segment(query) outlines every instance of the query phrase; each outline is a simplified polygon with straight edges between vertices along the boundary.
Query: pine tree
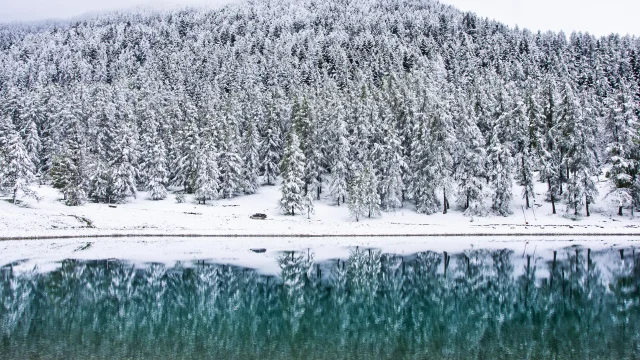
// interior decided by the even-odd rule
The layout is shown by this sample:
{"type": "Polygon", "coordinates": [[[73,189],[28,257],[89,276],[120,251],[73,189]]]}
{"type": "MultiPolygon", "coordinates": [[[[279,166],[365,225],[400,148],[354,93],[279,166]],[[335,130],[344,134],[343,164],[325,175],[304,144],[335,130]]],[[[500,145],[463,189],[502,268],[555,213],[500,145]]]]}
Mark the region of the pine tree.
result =
{"type": "Polygon", "coordinates": [[[618,214],[622,216],[624,207],[630,206],[634,207],[637,203],[638,193],[634,185],[638,174],[639,158],[640,154],[638,146],[640,141],[638,116],[639,108],[634,99],[633,88],[625,82],[621,82],[620,89],[614,98],[608,102],[609,112],[604,124],[609,134],[609,142],[606,152],[611,166],[606,175],[611,181],[611,191],[607,196],[613,196],[618,206],[618,214]]]}
{"type": "Polygon", "coordinates": [[[109,202],[123,202],[127,196],[136,196],[136,190],[135,181],[137,173],[134,165],[136,161],[134,157],[135,153],[135,142],[132,136],[131,131],[128,125],[122,124],[118,130],[115,141],[114,148],[116,155],[109,163],[109,202]]]}
{"type": "Polygon", "coordinates": [[[567,149],[565,164],[568,175],[567,187],[564,197],[567,207],[567,211],[573,211],[575,216],[580,215],[580,208],[584,205],[586,209],[586,215],[590,216],[589,204],[593,203],[598,192],[593,178],[597,173],[594,131],[594,119],[587,96],[583,94],[581,101],[575,97],[569,84],[566,84],[563,103],[564,109],[563,125],[565,133],[569,135],[565,142],[567,149]]]}
{"type": "Polygon", "coordinates": [[[348,192],[349,201],[348,204],[349,210],[352,216],[358,221],[362,217],[367,216],[368,207],[366,201],[366,192],[367,178],[362,165],[357,164],[353,168],[351,179],[349,183],[348,192]]]}
{"type": "Polygon", "coordinates": [[[540,181],[547,183],[547,200],[551,202],[553,215],[557,213],[556,202],[560,197],[562,186],[562,154],[559,142],[559,137],[560,128],[557,117],[557,109],[556,100],[557,96],[555,86],[553,79],[547,79],[544,91],[542,108],[543,110],[543,123],[539,141],[540,145],[538,149],[540,162],[540,181]]]}
{"type": "Polygon", "coordinates": [[[242,169],[242,159],[238,152],[239,143],[238,129],[236,121],[237,117],[235,105],[231,100],[227,106],[225,117],[223,122],[222,137],[219,149],[218,165],[221,176],[220,193],[224,199],[228,199],[234,197],[243,186],[242,169]]]}
{"type": "Polygon", "coordinates": [[[279,173],[279,169],[281,149],[281,144],[279,131],[271,115],[269,118],[265,132],[264,138],[261,143],[261,148],[260,153],[262,156],[262,161],[261,165],[263,170],[262,175],[266,182],[267,185],[272,185],[279,173]]]}
{"type": "Polygon", "coordinates": [[[392,123],[386,127],[387,131],[385,135],[387,144],[384,148],[381,158],[381,168],[382,170],[380,183],[381,193],[381,208],[388,211],[402,207],[402,193],[404,186],[402,179],[402,173],[403,169],[406,165],[403,158],[401,144],[395,128],[392,123]]]}
{"type": "Polygon", "coordinates": [[[147,182],[145,185],[145,189],[149,191],[149,195],[152,200],[164,200],[167,196],[167,190],[165,186],[168,180],[168,172],[166,169],[166,151],[162,142],[158,141],[152,148],[151,152],[148,154],[148,158],[144,165],[145,172],[147,177],[147,182]]]}
{"type": "Polygon", "coordinates": [[[198,152],[198,163],[197,174],[195,182],[195,196],[199,204],[206,204],[206,200],[216,199],[218,196],[218,192],[219,182],[218,184],[219,174],[217,164],[214,157],[214,153],[205,149],[200,149],[198,152]]]}
{"type": "Polygon", "coordinates": [[[308,191],[307,195],[304,196],[304,200],[303,207],[307,215],[307,218],[310,219],[310,214],[315,214],[314,202],[313,193],[308,191]]]}
{"type": "Polygon", "coordinates": [[[259,185],[259,181],[258,176],[260,164],[259,163],[259,150],[260,146],[259,139],[259,135],[253,121],[250,121],[247,128],[244,138],[243,151],[243,165],[242,169],[243,179],[243,190],[245,194],[253,194],[257,192],[259,185]]]}
{"type": "Polygon", "coordinates": [[[465,99],[458,94],[458,101],[457,122],[459,125],[459,131],[458,135],[459,143],[456,152],[456,165],[455,177],[458,181],[458,190],[457,203],[464,210],[465,215],[474,216],[482,216],[486,215],[486,208],[484,202],[487,191],[487,171],[486,167],[487,159],[486,151],[484,147],[484,138],[475,123],[471,118],[471,114],[464,103],[465,99]]]}
{"type": "Polygon", "coordinates": [[[88,186],[87,181],[88,177],[88,163],[86,146],[83,141],[84,137],[81,127],[77,119],[72,117],[66,137],[66,141],[63,152],[60,154],[61,172],[57,175],[61,178],[55,181],[64,185],[63,192],[65,200],[65,204],[69,206],[79,206],[84,204],[87,200],[87,196],[88,186]]]}
{"type": "Polygon", "coordinates": [[[348,190],[348,172],[347,167],[349,152],[349,143],[347,139],[348,134],[347,133],[346,125],[340,117],[336,126],[334,162],[331,168],[332,172],[331,193],[332,197],[337,201],[338,207],[341,202],[345,202],[348,190]]]}
{"type": "Polygon", "coordinates": [[[488,151],[489,173],[490,184],[493,195],[492,209],[497,213],[503,216],[507,216],[511,214],[510,204],[512,199],[512,188],[513,184],[512,175],[512,168],[513,166],[510,152],[506,146],[498,139],[497,131],[495,131],[491,138],[488,151]]]}
{"type": "Polygon", "coordinates": [[[35,167],[32,158],[26,148],[22,138],[9,119],[5,118],[4,123],[0,128],[0,144],[3,150],[0,159],[2,159],[0,166],[0,174],[2,177],[0,181],[0,188],[6,189],[12,193],[12,198],[14,204],[20,191],[27,193],[29,192],[28,186],[34,179],[35,167]]]}
{"type": "Polygon", "coordinates": [[[283,181],[281,190],[282,196],[280,200],[280,207],[286,215],[295,215],[295,210],[304,211],[304,174],[305,158],[300,147],[298,137],[295,130],[292,130],[289,135],[287,148],[282,160],[281,167],[281,172],[283,177],[283,181]]]}
{"type": "Polygon", "coordinates": [[[362,188],[363,186],[364,206],[366,207],[367,215],[370,219],[373,216],[380,216],[380,197],[378,193],[378,179],[371,161],[368,161],[364,169],[363,181],[362,188]]]}

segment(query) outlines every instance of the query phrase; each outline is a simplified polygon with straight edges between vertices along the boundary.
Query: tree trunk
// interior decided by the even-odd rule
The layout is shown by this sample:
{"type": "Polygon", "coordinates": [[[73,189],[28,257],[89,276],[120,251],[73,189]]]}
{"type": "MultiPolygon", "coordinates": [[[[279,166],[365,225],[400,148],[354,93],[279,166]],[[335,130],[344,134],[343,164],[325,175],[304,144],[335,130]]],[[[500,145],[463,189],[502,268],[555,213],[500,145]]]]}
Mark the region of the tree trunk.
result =
{"type": "MultiPolygon", "coordinates": [[[[585,203],[586,207],[586,216],[589,217],[590,217],[589,202],[589,201],[587,198],[585,203]]],[[[586,195],[585,196],[586,198],[586,195]]]]}
{"type": "Polygon", "coordinates": [[[556,215],[555,199],[554,193],[553,193],[551,185],[551,180],[552,179],[548,178],[548,187],[550,195],[550,198],[552,206],[552,213],[556,215]]]}
{"type": "Polygon", "coordinates": [[[337,201],[337,205],[340,206],[340,196],[338,196],[337,201]]]}
{"type": "Polygon", "coordinates": [[[18,189],[17,186],[14,190],[13,195],[13,201],[12,201],[14,205],[16,202],[18,189]]]}
{"type": "Polygon", "coordinates": [[[443,214],[447,214],[447,200],[446,191],[443,191],[443,214]]]}
{"type": "Polygon", "coordinates": [[[295,208],[292,204],[292,208],[291,212],[292,216],[295,216],[295,208]]]}
{"type": "Polygon", "coordinates": [[[578,207],[577,200],[574,194],[573,198],[574,196],[574,215],[577,216],[578,216],[578,207]]]}
{"type": "Polygon", "coordinates": [[[623,216],[623,207],[621,206],[619,206],[618,216],[619,214],[619,216],[623,216]]]}
{"type": "Polygon", "coordinates": [[[321,188],[320,184],[317,188],[317,200],[320,200],[320,196],[322,191],[321,188]]]}
{"type": "MultiPolygon", "coordinates": [[[[527,186],[527,179],[525,169],[525,163],[524,156],[522,156],[523,176],[523,178],[525,186],[527,186]]],[[[529,199],[528,188],[526,191],[525,189],[526,207],[528,209],[530,208],[530,204],[529,199]]]]}

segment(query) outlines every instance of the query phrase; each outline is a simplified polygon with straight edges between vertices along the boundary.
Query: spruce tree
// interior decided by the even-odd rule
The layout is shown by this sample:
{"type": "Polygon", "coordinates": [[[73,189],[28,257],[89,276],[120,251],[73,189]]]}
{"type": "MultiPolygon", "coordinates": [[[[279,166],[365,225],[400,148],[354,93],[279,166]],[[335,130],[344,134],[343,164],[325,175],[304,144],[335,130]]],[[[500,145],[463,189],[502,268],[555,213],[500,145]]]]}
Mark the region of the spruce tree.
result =
{"type": "Polygon", "coordinates": [[[258,175],[260,166],[259,152],[260,146],[258,132],[253,121],[249,121],[244,138],[243,147],[242,186],[244,194],[253,194],[257,192],[259,185],[258,175]]]}
{"type": "Polygon", "coordinates": [[[340,118],[339,118],[336,125],[335,145],[334,154],[334,161],[331,168],[332,173],[331,192],[332,197],[337,201],[338,206],[340,206],[341,202],[344,203],[348,192],[348,157],[350,152],[348,139],[347,138],[348,135],[345,122],[340,118]]]}
{"type": "Polygon", "coordinates": [[[640,136],[638,132],[640,131],[638,118],[639,110],[638,104],[634,100],[634,94],[633,87],[622,81],[615,97],[608,102],[609,110],[605,121],[609,142],[606,151],[610,168],[606,175],[611,183],[611,190],[607,196],[612,196],[618,206],[618,215],[623,216],[623,207],[636,206],[638,196],[637,189],[634,185],[638,174],[638,159],[640,155],[639,148],[640,136]]]}
{"type": "Polygon", "coordinates": [[[195,192],[195,197],[199,204],[206,204],[206,200],[216,199],[218,197],[219,177],[220,176],[214,156],[215,155],[212,151],[205,149],[199,149],[197,157],[198,163],[196,179],[194,184],[195,192]]]}
{"type": "Polygon", "coordinates": [[[2,153],[0,167],[0,187],[9,191],[12,195],[12,200],[15,204],[19,192],[29,193],[28,185],[34,180],[35,175],[35,166],[22,138],[9,119],[5,118],[1,127],[0,134],[0,144],[3,150],[2,153]]]}
{"type": "Polygon", "coordinates": [[[305,200],[304,187],[304,178],[305,158],[300,146],[296,132],[293,128],[289,135],[287,147],[281,163],[281,171],[283,179],[281,190],[282,195],[279,203],[280,207],[286,215],[295,215],[296,209],[303,213],[305,200]]]}
{"type": "Polygon", "coordinates": [[[261,161],[262,175],[265,180],[267,185],[272,185],[279,174],[279,167],[282,148],[278,127],[276,126],[275,121],[270,115],[269,120],[266,127],[265,134],[261,143],[261,149],[260,151],[262,162],[261,161]]]}

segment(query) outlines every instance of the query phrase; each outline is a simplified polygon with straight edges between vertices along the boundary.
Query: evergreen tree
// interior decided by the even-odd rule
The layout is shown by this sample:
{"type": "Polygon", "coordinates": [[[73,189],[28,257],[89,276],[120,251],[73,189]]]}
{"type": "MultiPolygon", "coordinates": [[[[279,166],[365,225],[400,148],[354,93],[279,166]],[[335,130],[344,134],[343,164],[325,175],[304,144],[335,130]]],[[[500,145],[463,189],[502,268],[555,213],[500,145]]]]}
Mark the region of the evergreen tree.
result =
{"type": "Polygon", "coordinates": [[[267,185],[272,185],[279,173],[279,169],[281,149],[281,142],[278,128],[270,115],[265,132],[264,138],[261,143],[261,148],[260,153],[262,156],[262,161],[261,166],[263,170],[262,175],[266,182],[267,185]]]}
{"type": "Polygon", "coordinates": [[[204,149],[200,149],[197,156],[198,160],[197,174],[195,182],[195,196],[199,204],[206,204],[206,200],[216,199],[218,196],[218,184],[219,174],[213,151],[208,151],[204,149]]]}
{"type": "Polygon", "coordinates": [[[244,137],[243,152],[243,164],[242,168],[243,180],[243,190],[245,194],[253,194],[257,192],[259,185],[258,175],[260,166],[259,161],[259,150],[260,146],[259,141],[259,135],[253,121],[249,121],[247,129],[244,137]]]}
{"type": "Polygon", "coordinates": [[[474,215],[481,216],[486,215],[486,208],[484,202],[486,196],[488,185],[487,187],[486,151],[484,147],[484,138],[474,121],[472,121],[471,114],[464,104],[464,97],[458,96],[458,101],[457,122],[459,125],[459,131],[458,136],[459,142],[456,154],[456,164],[455,177],[458,182],[458,190],[457,203],[464,210],[465,215],[474,216],[474,215]]]}
{"type": "Polygon", "coordinates": [[[223,137],[220,145],[218,163],[221,176],[220,191],[223,198],[227,199],[236,196],[237,192],[242,189],[243,184],[242,171],[242,159],[238,152],[238,131],[236,123],[234,121],[234,116],[233,109],[228,109],[225,121],[223,124],[223,137]]]}
{"type": "Polygon", "coordinates": [[[165,186],[168,180],[168,172],[166,168],[166,152],[163,143],[158,141],[152,148],[151,152],[148,154],[148,158],[143,167],[146,169],[147,183],[145,184],[145,188],[149,193],[149,197],[153,200],[164,200],[167,196],[167,190],[165,186]]]}
{"type": "Polygon", "coordinates": [[[0,189],[3,188],[11,192],[13,203],[15,203],[19,192],[29,193],[28,185],[34,180],[35,167],[31,156],[30,156],[22,138],[9,119],[5,118],[0,131],[0,143],[2,150],[0,169],[0,189]]]}
{"type": "Polygon", "coordinates": [[[282,195],[280,201],[280,207],[286,215],[295,215],[296,210],[305,211],[304,179],[303,178],[304,174],[305,158],[300,147],[298,137],[295,130],[292,130],[289,135],[286,151],[282,159],[281,169],[283,180],[281,191],[282,195]]]}
{"type": "Polygon", "coordinates": [[[348,192],[349,201],[348,206],[350,213],[357,221],[368,214],[368,209],[366,189],[367,185],[367,178],[362,165],[357,164],[353,169],[352,175],[349,183],[348,192]]]}
{"type": "Polygon", "coordinates": [[[575,98],[569,84],[566,83],[563,104],[564,108],[563,119],[564,132],[570,136],[564,141],[567,147],[565,162],[568,175],[567,187],[564,197],[567,207],[567,211],[573,211],[575,216],[579,216],[580,208],[584,205],[586,209],[586,215],[590,216],[589,205],[594,202],[597,191],[593,177],[597,175],[594,130],[594,117],[585,95],[581,103],[575,98]]]}
{"type": "Polygon", "coordinates": [[[611,167],[606,174],[611,183],[611,190],[609,194],[613,196],[618,206],[618,214],[622,216],[624,207],[637,205],[638,194],[635,185],[638,172],[639,142],[639,124],[638,119],[639,109],[637,104],[634,100],[633,88],[625,82],[621,82],[617,96],[608,103],[610,108],[605,121],[605,125],[609,134],[609,144],[606,150],[611,167]]]}
{"type": "Polygon", "coordinates": [[[363,181],[362,188],[363,191],[362,196],[364,197],[363,201],[369,218],[380,215],[380,197],[378,193],[378,179],[375,173],[372,161],[368,161],[364,169],[363,181]]]}
{"type": "Polygon", "coordinates": [[[337,201],[338,207],[342,201],[344,204],[348,189],[348,170],[349,143],[346,136],[348,136],[346,126],[342,118],[339,118],[336,127],[336,132],[334,162],[332,168],[331,196],[337,201]]]}

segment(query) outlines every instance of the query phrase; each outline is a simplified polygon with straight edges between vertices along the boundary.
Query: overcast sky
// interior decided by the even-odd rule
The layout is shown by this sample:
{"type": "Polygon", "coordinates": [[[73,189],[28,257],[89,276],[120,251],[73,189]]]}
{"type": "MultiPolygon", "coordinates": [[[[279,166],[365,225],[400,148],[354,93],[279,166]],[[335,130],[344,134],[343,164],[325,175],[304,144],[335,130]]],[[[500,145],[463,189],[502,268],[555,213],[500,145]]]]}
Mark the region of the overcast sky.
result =
{"type": "MultiPolygon", "coordinates": [[[[536,31],[543,30],[564,31],[568,33],[574,30],[587,31],[596,35],[605,35],[612,32],[640,35],[640,0],[441,0],[442,2],[453,5],[461,9],[475,12],[480,16],[492,18],[512,26],[517,25],[536,31]]],[[[90,12],[121,9],[139,6],[159,5],[163,6],[181,4],[192,5],[229,3],[237,0],[0,0],[0,22],[17,21],[25,21],[79,16],[90,12]]]]}
{"type": "Polygon", "coordinates": [[[475,12],[479,15],[497,20],[512,26],[517,25],[534,31],[541,30],[565,31],[567,33],[574,31],[585,31],[598,36],[607,35],[613,32],[624,34],[640,35],[640,0],[634,0],[441,0],[441,2],[453,5],[462,10],[475,12]]]}

